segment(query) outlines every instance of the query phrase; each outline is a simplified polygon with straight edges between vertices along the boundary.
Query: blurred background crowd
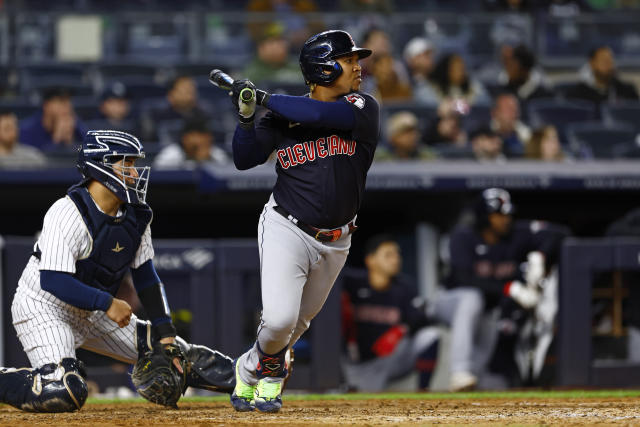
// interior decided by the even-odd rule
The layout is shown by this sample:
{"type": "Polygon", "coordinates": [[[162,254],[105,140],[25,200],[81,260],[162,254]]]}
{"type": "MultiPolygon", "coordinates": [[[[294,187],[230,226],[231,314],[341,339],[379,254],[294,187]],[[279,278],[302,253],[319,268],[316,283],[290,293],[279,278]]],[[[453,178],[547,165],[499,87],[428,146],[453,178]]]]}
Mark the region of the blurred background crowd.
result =
{"type": "MultiPolygon", "coordinates": [[[[596,160],[640,158],[640,97],[640,0],[183,0],[129,0],[123,3],[103,0],[0,0],[0,169],[59,168],[75,164],[75,147],[88,129],[117,129],[139,136],[155,171],[232,165],[231,142],[237,115],[226,93],[209,84],[208,71],[217,67],[237,78],[247,78],[270,93],[307,94],[298,63],[299,49],[309,36],[325,29],[349,30],[358,45],[374,51],[363,61],[363,89],[381,102],[381,136],[374,163],[400,164],[407,161],[428,167],[437,162],[476,162],[501,166],[526,160],[570,167],[596,160]]],[[[620,193],[616,203],[590,203],[552,210],[554,201],[565,207],[575,200],[560,193],[526,194],[524,213],[562,219],[563,225],[513,222],[510,195],[499,188],[477,199],[418,188],[415,193],[371,195],[367,212],[342,280],[342,362],[345,384],[356,390],[381,390],[413,369],[419,375],[414,387],[428,389],[436,364],[449,368],[440,388],[455,390],[552,384],[553,350],[549,350],[558,303],[553,279],[563,238],[577,231],[579,235],[601,234],[613,217],[635,204],[620,193]],[[544,253],[543,276],[532,279],[519,265],[536,266],[529,254],[544,253]],[[422,265],[434,266],[431,291],[425,293],[425,277],[414,278],[422,265]],[[473,219],[454,229],[463,206],[470,207],[473,219]],[[436,225],[430,238],[415,232],[428,221],[436,225]],[[433,325],[447,325],[451,333],[444,337],[433,325]],[[395,235],[379,234],[393,227],[402,231],[395,235]],[[441,359],[443,343],[452,350],[441,359]]],[[[153,224],[160,237],[254,237],[254,212],[246,207],[264,201],[252,193],[204,197],[195,190],[170,192],[171,175],[165,175],[153,204],[161,213],[153,224]]],[[[640,360],[640,321],[637,315],[613,315],[609,299],[594,306],[594,328],[629,340],[621,356],[640,360]],[[622,329],[623,321],[638,328],[622,329]]],[[[5,213],[3,234],[30,233],[40,214],[5,213]],[[16,233],[14,215],[28,222],[16,233]]],[[[611,235],[640,234],[637,210],[619,223],[611,235]]],[[[14,181],[0,188],[17,199],[21,192],[9,190],[14,181]]],[[[299,360],[310,357],[302,339],[299,360]]],[[[630,294],[619,291],[617,305],[630,294]]],[[[598,354],[611,355],[604,345],[598,354]]]]}
{"type": "Polygon", "coordinates": [[[250,0],[246,1],[196,0],[177,2],[161,0],[138,0],[122,3],[116,14],[104,0],[69,0],[59,1],[18,0],[0,2],[0,166],[38,166],[62,160],[86,129],[107,128],[129,131],[141,138],[159,168],[192,167],[199,162],[228,163],[231,136],[235,125],[233,109],[225,94],[208,84],[208,70],[219,67],[235,77],[247,77],[266,90],[297,95],[307,93],[296,59],[301,45],[310,35],[328,28],[348,29],[359,44],[375,52],[362,62],[364,78],[363,90],[374,94],[382,104],[381,141],[375,161],[400,160],[475,159],[485,162],[503,162],[513,158],[568,163],[593,158],[632,158],[638,155],[636,114],[640,109],[637,92],[640,41],[635,18],[640,2],[632,0],[484,0],[480,1],[434,0],[250,0]]]}

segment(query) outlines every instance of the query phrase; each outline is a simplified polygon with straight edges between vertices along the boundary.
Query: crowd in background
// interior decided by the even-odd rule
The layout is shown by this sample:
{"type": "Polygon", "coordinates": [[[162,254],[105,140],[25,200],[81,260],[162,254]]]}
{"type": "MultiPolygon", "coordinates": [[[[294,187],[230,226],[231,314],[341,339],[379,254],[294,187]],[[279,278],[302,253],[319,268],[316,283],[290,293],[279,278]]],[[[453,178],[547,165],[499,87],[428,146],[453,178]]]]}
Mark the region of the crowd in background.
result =
{"type": "MultiPolygon", "coordinates": [[[[470,64],[467,55],[443,39],[433,40],[423,33],[398,46],[378,14],[411,7],[402,2],[366,0],[344,0],[330,4],[317,0],[250,0],[243,7],[247,13],[261,12],[277,13],[278,21],[263,22],[247,20],[246,29],[255,50],[250,61],[227,71],[236,77],[246,77],[267,90],[298,95],[306,93],[297,61],[298,48],[310,34],[325,29],[320,15],[306,12],[325,12],[328,5],[337,11],[351,13],[363,23],[355,35],[359,44],[374,51],[372,56],[361,61],[364,79],[362,90],[374,94],[382,105],[381,138],[375,161],[402,160],[473,159],[484,162],[502,162],[517,158],[563,163],[588,158],[635,157],[637,150],[635,125],[627,116],[615,114],[621,108],[639,108],[636,84],[618,76],[614,51],[606,44],[583,46],[584,66],[574,70],[570,81],[554,86],[546,70],[538,64],[535,52],[524,37],[515,36],[522,27],[497,36],[493,60],[470,64]],[[592,145],[587,126],[595,126],[607,136],[608,142],[592,145]]],[[[40,167],[49,159],[62,159],[88,129],[106,128],[127,131],[142,138],[157,168],[193,167],[203,162],[230,163],[229,141],[234,127],[233,108],[215,88],[204,83],[207,66],[214,68],[217,58],[209,58],[190,70],[175,63],[163,87],[153,83],[157,76],[146,75],[147,83],[156,85],[153,91],[139,91],[139,82],[146,76],[129,76],[129,67],[100,80],[100,91],[92,109],[74,86],[56,85],[55,77],[29,97],[41,100],[37,110],[30,115],[11,110],[11,105],[23,97],[10,78],[0,86],[0,106],[6,125],[0,128],[0,157],[2,166],[40,167]],[[11,129],[18,119],[19,133],[11,129]]],[[[488,0],[475,5],[472,11],[497,12],[496,26],[506,11],[512,17],[503,25],[517,23],[513,16],[542,13],[567,17],[617,7],[634,7],[633,2],[565,1],[488,0]]],[[[426,6],[447,11],[455,2],[434,1],[426,6]]],[[[86,0],[83,7],[100,6],[86,0]]],[[[207,3],[193,1],[194,8],[207,3]]]]}
{"type": "MultiPolygon", "coordinates": [[[[422,34],[398,45],[381,19],[366,19],[367,15],[411,11],[410,2],[387,0],[248,0],[242,9],[248,13],[276,13],[282,19],[268,23],[247,21],[246,30],[255,51],[249,61],[226,70],[235,77],[249,77],[259,88],[297,95],[306,93],[297,59],[300,46],[308,36],[326,28],[320,16],[305,13],[336,11],[350,13],[365,22],[355,34],[357,44],[374,52],[363,61],[363,90],[374,95],[382,105],[381,138],[374,161],[430,161],[464,159],[495,164],[520,159],[550,162],[574,162],[593,158],[632,157],[636,155],[637,116],[621,114],[625,109],[640,111],[638,90],[634,82],[620,76],[613,48],[605,43],[583,47],[584,66],[571,70],[569,83],[553,85],[550,71],[541,66],[532,45],[520,37],[503,37],[496,44],[493,60],[473,64],[449,42],[422,34]],[[580,130],[594,135],[593,129],[609,131],[604,148],[589,145],[589,138],[580,139],[580,130]]],[[[438,333],[432,326],[441,322],[453,328],[450,387],[454,391],[486,386],[486,373],[498,373],[503,379],[502,386],[535,384],[534,380],[519,372],[513,357],[515,332],[542,299],[539,276],[533,284],[514,266],[527,261],[529,253],[538,251],[534,238],[515,244],[501,227],[511,227],[510,200],[502,194],[498,196],[500,210],[476,212],[483,222],[454,231],[466,245],[467,263],[461,266],[460,248],[442,290],[432,301],[422,301],[416,294],[415,283],[400,274],[401,254],[392,236],[374,236],[365,249],[365,269],[345,271],[343,306],[344,370],[349,385],[360,390],[380,390],[415,367],[419,374],[419,388],[428,388],[438,355],[438,333]],[[475,348],[480,322],[498,309],[502,317],[492,321],[493,341],[483,349],[475,348]],[[507,360],[496,359],[494,348],[506,348],[507,360]],[[520,245],[517,252],[505,255],[500,249],[520,245]],[[477,362],[478,351],[483,352],[481,367],[477,362]]],[[[37,168],[74,158],[74,148],[88,129],[113,129],[129,132],[141,138],[155,169],[194,168],[201,164],[232,165],[229,141],[235,126],[235,112],[225,93],[206,82],[208,71],[218,65],[216,57],[203,59],[191,68],[179,63],[164,64],[165,76],[147,64],[138,64],[143,74],[132,76],[133,65],[122,66],[119,72],[107,73],[108,66],[97,66],[100,84],[92,84],[92,105],[87,105],[85,95],[63,78],[33,93],[39,103],[27,113],[10,107],[21,103],[20,83],[12,80],[19,72],[7,76],[0,86],[0,168],[37,168]]],[[[424,1],[426,6],[450,12],[472,5],[473,12],[553,15],[570,20],[573,16],[620,7],[639,7],[640,1],[588,0],[487,0],[476,2],[442,1],[424,1]]],[[[135,0],[127,7],[146,9],[153,1],[135,0]]],[[[88,9],[97,2],[70,0],[63,4],[78,3],[88,9]]],[[[548,255],[545,274],[551,271],[555,258],[548,255]]],[[[540,231],[533,223],[525,225],[532,236],[540,231]]],[[[527,366],[528,372],[540,374],[541,366],[527,366]]],[[[192,1],[198,8],[219,3],[192,1]]],[[[557,250],[558,240],[554,240],[549,255],[557,250]]],[[[20,3],[25,7],[39,3],[25,0],[20,3]]],[[[429,11],[416,6],[416,12],[429,11]]]]}

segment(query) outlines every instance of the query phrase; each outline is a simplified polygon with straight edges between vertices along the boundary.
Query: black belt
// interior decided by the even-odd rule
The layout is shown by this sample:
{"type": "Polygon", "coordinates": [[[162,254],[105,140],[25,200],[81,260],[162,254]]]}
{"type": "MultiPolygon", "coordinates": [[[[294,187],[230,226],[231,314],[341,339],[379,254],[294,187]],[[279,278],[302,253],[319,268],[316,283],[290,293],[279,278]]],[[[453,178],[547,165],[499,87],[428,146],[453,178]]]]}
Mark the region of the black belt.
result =
{"type": "MultiPolygon", "coordinates": [[[[291,215],[287,210],[280,206],[274,206],[274,210],[293,223],[304,232],[317,240],[323,242],[334,242],[341,238],[343,234],[343,227],[330,230],[324,230],[311,226],[300,221],[291,215]]],[[[349,234],[353,233],[357,228],[353,221],[347,224],[349,234]]]]}

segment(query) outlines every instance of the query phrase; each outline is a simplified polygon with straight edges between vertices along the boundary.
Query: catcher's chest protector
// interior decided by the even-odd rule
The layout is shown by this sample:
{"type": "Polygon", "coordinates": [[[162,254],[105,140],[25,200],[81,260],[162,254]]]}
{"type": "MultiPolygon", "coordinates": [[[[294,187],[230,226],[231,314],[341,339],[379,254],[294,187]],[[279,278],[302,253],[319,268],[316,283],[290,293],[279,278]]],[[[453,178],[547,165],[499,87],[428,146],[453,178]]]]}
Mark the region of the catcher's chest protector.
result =
{"type": "Polygon", "coordinates": [[[83,283],[106,291],[114,295],[134,258],[144,233],[152,217],[151,209],[145,206],[124,205],[125,213],[119,217],[112,217],[99,211],[85,187],[77,187],[71,189],[68,194],[79,210],[93,240],[93,246],[89,257],[76,261],[76,272],[74,276],[83,283]]]}

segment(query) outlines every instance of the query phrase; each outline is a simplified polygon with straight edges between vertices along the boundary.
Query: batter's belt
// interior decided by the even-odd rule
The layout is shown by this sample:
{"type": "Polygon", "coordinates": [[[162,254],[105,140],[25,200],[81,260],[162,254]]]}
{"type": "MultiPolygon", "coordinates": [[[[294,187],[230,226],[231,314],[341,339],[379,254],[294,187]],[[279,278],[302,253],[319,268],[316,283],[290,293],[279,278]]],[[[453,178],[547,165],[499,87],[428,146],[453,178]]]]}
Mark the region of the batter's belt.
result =
{"type": "Polygon", "coordinates": [[[329,230],[316,228],[300,221],[291,215],[287,210],[280,206],[274,206],[274,210],[290,221],[305,233],[319,241],[324,242],[335,242],[345,235],[348,235],[356,231],[357,227],[354,220],[339,228],[329,230]]]}

